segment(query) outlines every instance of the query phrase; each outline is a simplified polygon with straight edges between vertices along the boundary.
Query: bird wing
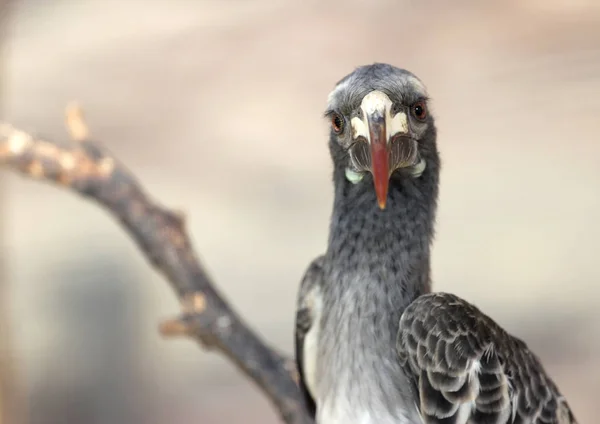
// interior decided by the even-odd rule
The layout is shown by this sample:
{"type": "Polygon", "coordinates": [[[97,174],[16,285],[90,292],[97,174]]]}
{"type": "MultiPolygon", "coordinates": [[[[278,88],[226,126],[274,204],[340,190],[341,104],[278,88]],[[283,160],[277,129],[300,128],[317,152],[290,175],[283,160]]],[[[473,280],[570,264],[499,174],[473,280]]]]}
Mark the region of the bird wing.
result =
{"type": "MultiPolygon", "coordinates": [[[[316,413],[316,405],[309,389],[309,378],[315,378],[307,375],[307,363],[304,363],[310,358],[305,358],[305,341],[315,319],[320,302],[320,290],[322,282],[322,267],[324,259],[323,254],[312,261],[305,273],[302,279],[297,299],[297,309],[295,323],[295,354],[296,362],[299,374],[299,384],[307,408],[313,420],[316,413]]],[[[314,369],[309,371],[313,373],[314,369]]]]}
{"type": "Polygon", "coordinates": [[[454,295],[445,293],[431,293],[419,297],[407,308],[401,317],[397,345],[400,360],[407,374],[412,377],[415,388],[420,397],[420,410],[424,423],[483,424],[577,424],[575,417],[555,384],[546,373],[538,358],[523,341],[509,334],[496,323],[473,305],[454,295]]]}

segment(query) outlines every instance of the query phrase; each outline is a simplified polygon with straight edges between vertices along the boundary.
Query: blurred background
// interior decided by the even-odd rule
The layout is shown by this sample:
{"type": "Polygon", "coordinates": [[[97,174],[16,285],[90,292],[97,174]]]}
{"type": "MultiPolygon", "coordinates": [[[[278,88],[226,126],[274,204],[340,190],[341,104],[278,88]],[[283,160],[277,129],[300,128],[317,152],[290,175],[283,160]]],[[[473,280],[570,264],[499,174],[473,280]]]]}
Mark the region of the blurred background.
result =
{"type": "MultiPolygon", "coordinates": [[[[336,81],[359,65],[382,60],[411,70],[424,80],[433,98],[443,162],[442,182],[433,267],[435,289],[456,293],[478,305],[508,330],[526,341],[537,352],[569,401],[581,423],[594,422],[600,382],[600,266],[600,166],[600,2],[593,0],[324,1],[226,0],[196,1],[12,0],[9,18],[2,23],[1,85],[2,119],[50,138],[66,139],[62,116],[67,101],[81,102],[94,135],[129,166],[154,196],[166,205],[186,211],[196,248],[220,288],[254,328],[272,344],[291,354],[296,290],[307,263],[325,249],[332,195],[326,124],[322,118],[326,97],[336,81]]],[[[98,424],[279,423],[268,401],[224,359],[185,339],[166,341],[157,334],[157,322],[178,312],[178,304],[169,286],[148,265],[129,238],[103,210],[71,193],[0,170],[0,283],[2,424],[98,424]]]]}

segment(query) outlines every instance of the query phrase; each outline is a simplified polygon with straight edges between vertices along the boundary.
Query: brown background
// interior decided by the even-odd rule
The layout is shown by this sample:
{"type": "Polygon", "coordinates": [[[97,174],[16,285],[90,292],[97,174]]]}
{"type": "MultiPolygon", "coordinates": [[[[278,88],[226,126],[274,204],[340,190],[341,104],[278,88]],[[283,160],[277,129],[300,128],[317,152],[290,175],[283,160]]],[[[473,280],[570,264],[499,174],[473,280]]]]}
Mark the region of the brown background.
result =
{"type": "MultiPolygon", "coordinates": [[[[337,80],[358,65],[382,60],[412,70],[425,81],[433,98],[444,165],[433,265],[435,289],[454,292],[472,301],[535,349],[570,401],[581,423],[592,423],[600,385],[600,254],[600,166],[600,3],[594,0],[434,1],[274,1],[16,0],[2,56],[4,119],[52,138],[65,138],[62,115],[65,104],[74,98],[84,105],[93,133],[136,172],[151,192],[165,204],[186,211],[198,250],[222,289],[259,333],[282,349],[291,353],[294,298],[303,269],[325,246],[332,194],[325,124],[321,117],[327,94],[337,80]]],[[[14,353],[25,394],[27,424],[277,423],[277,418],[267,401],[220,356],[204,352],[188,340],[164,341],[156,333],[156,322],[177,312],[177,301],[160,276],[153,272],[125,234],[103,211],[71,194],[3,172],[4,249],[14,353]]]]}

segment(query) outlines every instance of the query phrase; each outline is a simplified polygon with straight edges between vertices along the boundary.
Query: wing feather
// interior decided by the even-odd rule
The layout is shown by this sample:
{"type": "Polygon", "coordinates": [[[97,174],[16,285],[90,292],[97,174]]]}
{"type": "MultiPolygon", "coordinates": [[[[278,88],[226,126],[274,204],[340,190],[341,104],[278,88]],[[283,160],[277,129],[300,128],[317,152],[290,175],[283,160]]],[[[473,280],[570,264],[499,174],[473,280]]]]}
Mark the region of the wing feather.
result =
{"type": "Polygon", "coordinates": [[[420,396],[420,409],[425,424],[573,424],[577,422],[565,399],[544,369],[538,358],[523,341],[509,334],[473,305],[454,295],[446,293],[430,293],[417,298],[405,311],[401,319],[397,345],[399,358],[407,374],[411,376],[420,396]]]}
{"type": "Polygon", "coordinates": [[[313,324],[313,312],[315,289],[320,289],[322,278],[322,268],[324,257],[320,256],[311,262],[302,279],[297,299],[297,309],[295,323],[295,354],[296,362],[299,374],[299,386],[305,402],[305,406],[314,420],[316,413],[316,406],[315,401],[311,395],[307,385],[305,366],[304,349],[305,338],[310,329],[313,324]]]}

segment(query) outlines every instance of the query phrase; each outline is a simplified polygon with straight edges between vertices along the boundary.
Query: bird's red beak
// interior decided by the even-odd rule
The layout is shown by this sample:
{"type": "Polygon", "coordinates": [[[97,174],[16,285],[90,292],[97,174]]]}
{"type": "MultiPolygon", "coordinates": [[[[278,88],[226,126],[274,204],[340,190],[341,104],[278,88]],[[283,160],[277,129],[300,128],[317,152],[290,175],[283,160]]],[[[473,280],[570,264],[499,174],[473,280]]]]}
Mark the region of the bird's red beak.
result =
{"type": "Polygon", "coordinates": [[[371,157],[371,162],[375,191],[380,209],[385,209],[387,200],[389,181],[389,149],[387,143],[385,117],[381,115],[367,116],[370,137],[371,157]]]}

